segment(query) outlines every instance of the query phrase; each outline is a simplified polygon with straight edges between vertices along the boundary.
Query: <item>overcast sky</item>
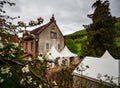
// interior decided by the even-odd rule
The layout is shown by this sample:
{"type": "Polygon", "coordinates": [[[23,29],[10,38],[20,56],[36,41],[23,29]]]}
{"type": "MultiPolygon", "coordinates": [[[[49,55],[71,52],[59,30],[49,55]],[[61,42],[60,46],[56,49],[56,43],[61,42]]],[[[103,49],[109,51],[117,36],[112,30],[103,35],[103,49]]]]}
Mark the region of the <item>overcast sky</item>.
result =
{"type": "MultiPolygon", "coordinates": [[[[91,6],[95,0],[10,0],[13,1],[16,3],[16,6],[7,8],[9,7],[6,6],[7,12],[10,16],[19,16],[22,18],[18,19],[27,22],[30,20],[34,20],[39,17],[42,17],[44,20],[44,24],[48,22],[49,22],[50,18],[51,18],[52,14],[54,14],[56,21],[60,29],[64,35],[72,33],[79,30],[84,29],[83,24],[90,24],[91,20],[87,17],[87,14],[89,14],[93,12],[91,6]]],[[[113,16],[120,17],[120,0],[109,0],[110,2],[110,6],[111,12],[113,16]]],[[[30,28],[29,28],[30,30],[32,29],[30,28]]]]}

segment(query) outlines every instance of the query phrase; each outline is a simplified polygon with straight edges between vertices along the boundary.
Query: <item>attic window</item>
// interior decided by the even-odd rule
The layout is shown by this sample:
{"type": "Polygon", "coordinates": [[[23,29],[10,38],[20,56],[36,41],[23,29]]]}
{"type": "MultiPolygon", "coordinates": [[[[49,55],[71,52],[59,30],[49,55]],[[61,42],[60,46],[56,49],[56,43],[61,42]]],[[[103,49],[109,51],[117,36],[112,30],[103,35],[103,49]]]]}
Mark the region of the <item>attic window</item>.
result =
{"type": "Polygon", "coordinates": [[[52,32],[52,30],[50,35],[52,40],[53,39],[57,39],[57,33],[56,32],[52,32]]]}
{"type": "Polygon", "coordinates": [[[52,27],[51,32],[55,32],[55,29],[53,28],[52,27]]]}
{"type": "Polygon", "coordinates": [[[52,25],[51,30],[51,34],[50,32],[51,39],[56,39],[57,38],[57,34],[55,29],[55,25],[52,25]]]}

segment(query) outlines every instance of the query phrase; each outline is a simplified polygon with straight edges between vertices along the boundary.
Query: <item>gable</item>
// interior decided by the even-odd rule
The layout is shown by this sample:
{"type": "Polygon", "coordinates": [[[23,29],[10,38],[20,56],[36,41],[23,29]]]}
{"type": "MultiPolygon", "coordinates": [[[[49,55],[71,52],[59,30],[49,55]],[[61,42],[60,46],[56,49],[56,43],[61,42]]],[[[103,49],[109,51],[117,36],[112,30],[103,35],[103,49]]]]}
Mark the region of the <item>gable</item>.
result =
{"type": "Polygon", "coordinates": [[[37,41],[35,43],[35,47],[34,47],[36,51],[35,53],[37,53],[37,55],[40,54],[44,54],[53,46],[51,45],[55,45],[56,49],[58,49],[58,51],[61,51],[64,47],[64,37],[57,24],[56,25],[56,21],[54,17],[52,15],[52,17],[49,22],[31,31],[25,31],[23,35],[23,40],[28,42],[28,41],[32,40],[35,41],[33,40],[37,41]],[[46,49],[46,44],[49,43],[49,49],[46,49]]]}
{"type": "Polygon", "coordinates": [[[47,30],[48,27],[54,26],[56,28],[54,29],[58,29],[59,30],[54,30],[58,32],[63,36],[63,35],[58,26],[56,23],[56,21],[54,17],[54,14],[48,23],[41,26],[29,32],[32,34],[37,35],[38,35],[45,30],[47,30]]]}

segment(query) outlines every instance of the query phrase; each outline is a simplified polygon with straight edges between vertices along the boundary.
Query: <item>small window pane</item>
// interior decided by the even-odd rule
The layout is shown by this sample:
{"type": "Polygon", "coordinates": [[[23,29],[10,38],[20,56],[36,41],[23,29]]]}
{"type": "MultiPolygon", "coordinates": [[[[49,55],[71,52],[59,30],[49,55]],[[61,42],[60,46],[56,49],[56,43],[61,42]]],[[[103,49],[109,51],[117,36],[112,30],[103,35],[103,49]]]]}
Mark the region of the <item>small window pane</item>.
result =
{"type": "Polygon", "coordinates": [[[49,50],[49,43],[46,43],[46,50],[49,50]]]}
{"type": "Polygon", "coordinates": [[[60,44],[58,44],[58,49],[60,49],[60,44]]]}
{"type": "Polygon", "coordinates": [[[56,39],[57,37],[57,33],[53,32],[51,32],[51,37],[52,39],[56,39]]]}

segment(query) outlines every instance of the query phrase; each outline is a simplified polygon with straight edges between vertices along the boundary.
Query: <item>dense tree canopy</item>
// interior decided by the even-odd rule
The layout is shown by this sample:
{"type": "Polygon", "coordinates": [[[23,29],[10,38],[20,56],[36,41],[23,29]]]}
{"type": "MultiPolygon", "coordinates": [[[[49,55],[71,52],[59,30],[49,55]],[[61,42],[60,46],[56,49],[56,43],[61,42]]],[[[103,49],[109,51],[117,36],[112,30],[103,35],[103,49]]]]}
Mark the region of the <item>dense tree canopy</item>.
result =
{"type": "Polygon", "coordinates": [[[114,43],[115,32],[114,27],[115,21],[115,17],[112,16],[110,12],[109,5],[110,4],[108,0],[105,0],[103,3],[101,0],[97,0],[92,6],[93,10],[94,8],[94,13],[87,16],[92,20],[92,24],[88,25],[86,30],[88,33],[88,40],[89,44],[87,44],[87,55],[96,56],[101,56],[104,52],[106,50],[111,50],[109,49],[115,45],[113,45],[114,43]]]}
{"type": "Polygon", "coordinates": [[[72,34],[70,34],[65,36],[65,41],[67,46],[70,50],[72,52],[78,55],[78,56],[82,56],[81,49],[81,47],[83,44],[87,39],[87,34],[86,30],[81,30],[76,32],[72,34]]]}

